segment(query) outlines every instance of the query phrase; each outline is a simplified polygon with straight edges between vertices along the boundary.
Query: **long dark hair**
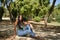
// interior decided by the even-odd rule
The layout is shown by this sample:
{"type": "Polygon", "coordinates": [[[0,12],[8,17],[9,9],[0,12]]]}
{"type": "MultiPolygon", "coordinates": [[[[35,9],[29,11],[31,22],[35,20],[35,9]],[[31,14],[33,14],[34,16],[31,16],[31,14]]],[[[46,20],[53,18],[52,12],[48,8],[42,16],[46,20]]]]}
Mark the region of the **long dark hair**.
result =
{"type": "Polygon", "coordinates": [[[21,22],[23,21],[23,16],[21,15],[18,16],[18,21],[22,21],[21,22]],[[22,16],[22,20],[20,20],[20,16],[22,16]]]}
{"type": "Polygon", "coordinates": [[[21,29],[21,23],[23,23],[23,17],[24,16],[20,15],[18,17],[18,24],[17,24],[20,29],[21,29]],[[20,20],[20,16],[22,16],[22,20],[20,20]]]}

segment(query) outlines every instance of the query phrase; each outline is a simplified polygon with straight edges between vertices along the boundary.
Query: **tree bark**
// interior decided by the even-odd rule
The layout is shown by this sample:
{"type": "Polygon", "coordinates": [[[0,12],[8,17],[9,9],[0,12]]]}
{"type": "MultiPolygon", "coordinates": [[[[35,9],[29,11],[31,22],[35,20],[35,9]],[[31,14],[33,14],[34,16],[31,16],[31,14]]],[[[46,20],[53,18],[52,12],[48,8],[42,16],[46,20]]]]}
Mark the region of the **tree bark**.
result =
{"type": "Polygon", "coordinates": [[[45,19],[44,24],[45,22],[45,27],[47,27],[47,21],[49,17],[52,13],[52,12],[54,9],[54,7],[56,0],[53,0],[52,6],[51,7],[45,16],[45,19]]]}

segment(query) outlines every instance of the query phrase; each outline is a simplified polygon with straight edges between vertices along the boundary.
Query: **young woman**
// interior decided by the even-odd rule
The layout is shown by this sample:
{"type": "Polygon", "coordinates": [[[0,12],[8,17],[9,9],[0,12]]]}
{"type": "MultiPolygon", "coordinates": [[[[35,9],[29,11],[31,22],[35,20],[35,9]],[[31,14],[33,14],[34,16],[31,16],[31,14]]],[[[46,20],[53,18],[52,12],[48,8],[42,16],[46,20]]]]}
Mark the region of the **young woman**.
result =
{"type": "Polygon", "coordinates": [[[20,36],[29,35],[33,37],[34,35],[35,37],[35,34],[32,29],[31,27],[33,26],[28,22],[29,21],[25,18],[23,18],[23,30],[21,30],[21,29],[17,31],[17,35],[20,36]]]}
{"type": "MultiPolygon", "coordinates": [[[[14,35],[18,34],[17,35],[19,36],[30,35],[30,36],[39,40],[40,40],[40,38],[37,36],[36,35],[33,31],[33,26],[29,23],[27,19],[22,17],[22,16],[21,14],[18,18],[18,21],[17,19],[14,25],[14,35]],[[16,29],[16,25],[18,25],[18,28],[16,32],[16,29]]],[[[42,40],[43,39],[41,39],[41,40],[42,40]]]]}
{"type": "MultiPolygon", "coordinates": [[[[16,22],[14,23],[14,35],[16,35],[17,34],[18,36],[23,36],[28,34],[30,34],[30,33],[27,33],[31,31],[33,32],[32,29],[33,29],[32,25],[28,22],[28,20],[25,18],[22,17],[22,15],[18,16],[18,20],[16,20],[16,22]],[[25,25],[30,25],[27,27],[25,25]],[[18,29],[16,30],[16,27],[18,27],[18,29]],[[28,28],[27,30],[26,28],[28,28]],[[24,29],[26,29],[25,31],[24,29]],[[25,27],[26,27],[26,28],[25,27]]],[[[33,35],[35,35],[35,33],[33,33],[33,35]]],[[[31,33],[32,34],[32,33],[31,33]]]]}
{"type": "Polygon", "coordinates": [[[15,32],[17,31],[16,28],[17,26],[18,30],[23,28],[21,27],[23,24],[23,19],[22,15],[19,15],[18,17],[18,21],[17,19],[16,22],[14,24],[14,35],[18,34],[15,32]]]}

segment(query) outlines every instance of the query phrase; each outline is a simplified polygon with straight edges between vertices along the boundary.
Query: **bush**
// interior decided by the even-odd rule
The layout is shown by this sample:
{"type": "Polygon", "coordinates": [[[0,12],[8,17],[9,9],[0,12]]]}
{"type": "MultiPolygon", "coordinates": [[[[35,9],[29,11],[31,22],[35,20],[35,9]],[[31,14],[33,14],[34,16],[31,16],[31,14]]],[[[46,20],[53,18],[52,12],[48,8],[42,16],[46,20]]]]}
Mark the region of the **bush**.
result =
{"type": "Polygon", "coordinates": [[[35,16],[34,21],[39,22],[40,21],[40,17],[36,17],[35,16]]]}
{"type": "Polygon", "coordinates": [[[52,19],[52,18],[49,17],[47,21],[49,23],[51,23],[52,19]]]}
{"type": "Polygon", "coordinates": [[[60,16],[59,14],[56,18],[56,21],[60,23],[60,16]]]}

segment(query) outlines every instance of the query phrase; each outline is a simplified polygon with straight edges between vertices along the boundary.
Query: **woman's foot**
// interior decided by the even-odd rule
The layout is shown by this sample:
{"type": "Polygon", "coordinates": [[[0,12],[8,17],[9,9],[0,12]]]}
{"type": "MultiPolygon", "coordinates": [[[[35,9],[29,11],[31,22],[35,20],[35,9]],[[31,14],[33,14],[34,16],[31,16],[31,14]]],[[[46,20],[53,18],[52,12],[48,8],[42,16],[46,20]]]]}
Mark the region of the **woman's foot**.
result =
{"type": "Polygon", "coordinates": [[[39,36],[34,36],[36,37],[30,37],[38,40],[46,40],[44,38],[39,36]]]}

